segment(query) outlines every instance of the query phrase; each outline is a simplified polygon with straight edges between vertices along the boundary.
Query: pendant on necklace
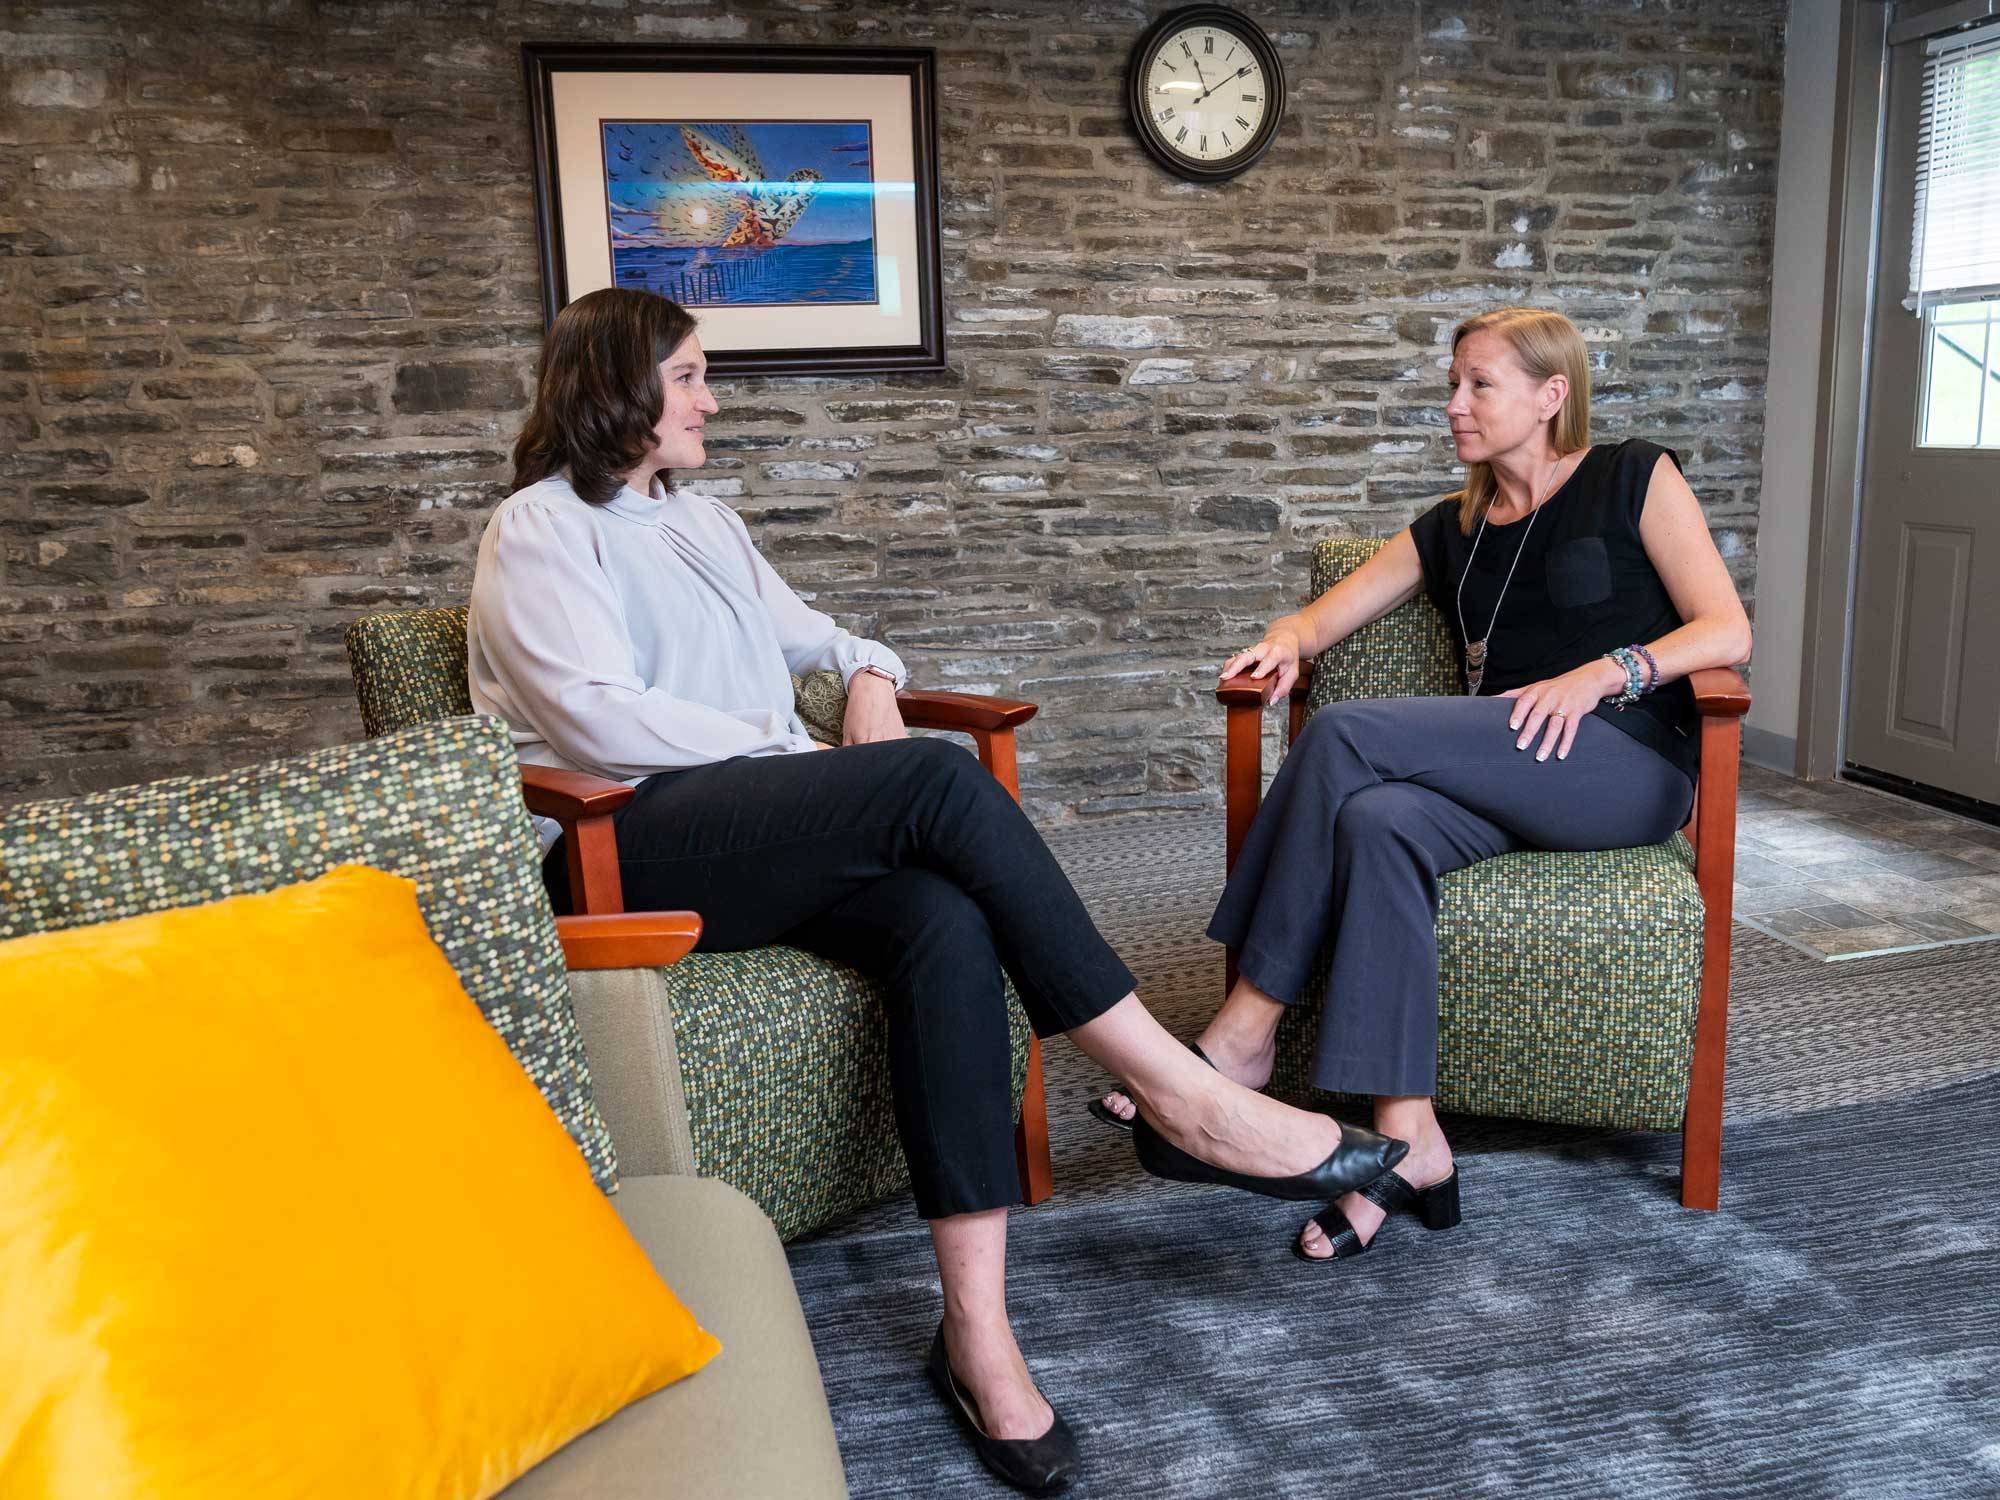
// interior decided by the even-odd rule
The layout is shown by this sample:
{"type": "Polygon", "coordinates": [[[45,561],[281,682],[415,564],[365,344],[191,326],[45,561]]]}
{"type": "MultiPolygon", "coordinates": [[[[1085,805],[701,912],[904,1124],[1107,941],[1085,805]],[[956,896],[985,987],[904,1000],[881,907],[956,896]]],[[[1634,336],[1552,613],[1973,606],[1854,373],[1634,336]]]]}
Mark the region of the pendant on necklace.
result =
{"type": "Polygon", "coordinates": [[[1467,693],[1472,696],[1478,696],[1482,684],[1487,651],[1487,640],[1481,639],[1468,642],[1466,650],[1466,661],[1467,693]]]}

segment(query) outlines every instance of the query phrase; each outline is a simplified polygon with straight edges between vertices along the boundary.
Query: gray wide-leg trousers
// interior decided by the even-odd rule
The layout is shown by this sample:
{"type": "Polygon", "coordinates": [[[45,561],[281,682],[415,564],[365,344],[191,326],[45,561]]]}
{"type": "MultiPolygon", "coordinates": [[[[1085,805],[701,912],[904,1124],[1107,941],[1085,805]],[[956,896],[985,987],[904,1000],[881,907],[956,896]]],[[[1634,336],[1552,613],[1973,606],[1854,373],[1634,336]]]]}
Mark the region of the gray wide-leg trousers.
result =
{"type": "Polygon", "coordinates": [[[1438,956],[1435,932],[1440,876],[1483,859],[1522,849],[1591,850],[1655,844],[1683,825],[1693,802],[1691,781],[1664,757],[1596,716],[1584,717],[1568,759],[1535,760],[1541,738],[1522,751],[1507,724],[1515,703],[1495,696],[1349,701],[1315,712],[1280,768],[1247,836],[1207,934],[1238,951],[1239,972],[1275,1000],[1295,1004],[1323,943],[1334,945],[1311,1079],[1318,1088],[1377,1095],[1431,1096],[1436,1086],[1438,956]]]}

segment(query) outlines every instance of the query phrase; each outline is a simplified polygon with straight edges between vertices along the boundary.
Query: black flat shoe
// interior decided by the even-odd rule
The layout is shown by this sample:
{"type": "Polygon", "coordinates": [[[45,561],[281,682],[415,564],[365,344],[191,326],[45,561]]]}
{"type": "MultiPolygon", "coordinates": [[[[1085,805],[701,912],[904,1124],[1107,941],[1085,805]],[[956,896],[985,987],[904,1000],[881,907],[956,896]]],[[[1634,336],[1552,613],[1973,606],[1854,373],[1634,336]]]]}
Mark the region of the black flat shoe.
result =
{"type": "MultiPolygon", "coordinates": [[[[1361,1190],[1361,1197],[1384,1209],[1385,1216],[1406,1209],[1414,1212],[1427,1230],[1438,1231],[1456,1227],[1461,1221],[1458,1169],[1454,1167],[1450,1176],[1422,1190],[1412,1188],[1398,1173],[1389,1170],[1361,1190]]],[[[1374,1240],[1363,1241],[1337,1205],[1330,1203],[1315,1218],[1332,1247],[1332,1254],[1321,1256],[1308,1253],[1296,1237],[1292,1241],[1292,1251],[1299,1259],[1312,1263],[1354,1258],[1365,1252],[1374,1240]]],[[[1374,1236],[1379,1238],[1387,1217],[1374,1236]]]]}
{"type": "MultiPolygon", "coordinates": [[[[1087,1106],[1087,1111],[1094,1117],[1118,1130],[1129,1133],[1132,1129],[1132,1119],[1118,1115],[1106,1105],[1100,1096],[1091,1100],[1087,1106]]],[[[1211,1068],[1215,1066],[1198,1044],[1188,1043],[1190,1050],[1211,1068]]]]}
{"type": "Polygon", "coordinates": [[[998,1439],[987,1434],[979,1422],[976,1409],[950,1369],[941,1323],[930,1349],[927,1364],[930,1377],[941,1397],[958,1415],[967,1430],[973,1448],[988,1469],[1014,1487],[1030,1494],[1052,1494],[1065,1489],[1082,1468],[1076,1438],[1058,1412],[1049,1430],[1037,1438],[1021,1440],[998,1439]]]}
{"type": "Polygon", "coordinates": [[[1234,1172],[1213,1166],[1171,1144],[1140,1116],[1133,1131],[1139,1162],[1147,1173],[1168,1180],[1226,1185],[1269,1197],[1292,1201],[1337,1198],[1384,1174],[1408,1153],[1408,1144],[1357,1126],[1341,1125],[1341,1144],[1314,1169],[1287,1177],[1264,1177],[1234,1172]]]}

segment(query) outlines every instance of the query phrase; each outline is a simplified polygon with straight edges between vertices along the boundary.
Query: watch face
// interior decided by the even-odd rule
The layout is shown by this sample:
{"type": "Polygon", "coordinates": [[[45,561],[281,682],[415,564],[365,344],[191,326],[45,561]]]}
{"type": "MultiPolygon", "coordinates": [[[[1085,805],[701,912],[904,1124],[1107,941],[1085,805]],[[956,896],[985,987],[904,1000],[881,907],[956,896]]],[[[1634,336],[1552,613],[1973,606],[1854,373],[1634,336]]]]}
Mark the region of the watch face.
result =
{"type": "Polygon", "coordinates": [[[1269,145],[1282,112],[1285,88],[1282,68],[1273,45],[1250,19],[1220,6],[1194,6],[1163,16],[1137,43],[1128,80],[1128,100],[1141,141],[1156,160],[1181,175],[1197,180],[1220,180],[1246,169],[1269,145]]]}

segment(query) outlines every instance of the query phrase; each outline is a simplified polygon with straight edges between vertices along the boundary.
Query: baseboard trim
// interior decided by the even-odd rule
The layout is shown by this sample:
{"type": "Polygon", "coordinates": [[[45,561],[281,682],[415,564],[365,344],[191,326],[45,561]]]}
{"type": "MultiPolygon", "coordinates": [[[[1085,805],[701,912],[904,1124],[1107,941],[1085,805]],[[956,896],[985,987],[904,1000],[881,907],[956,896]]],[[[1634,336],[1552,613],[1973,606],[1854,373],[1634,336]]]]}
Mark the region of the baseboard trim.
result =
{"type": "Polygon", "coordinates": [[[1742,757],[1750,763],[1791,776],[1796,775],[1796,738],[1752,726],[1745,725],[1742,730],[1742,757]]]}

